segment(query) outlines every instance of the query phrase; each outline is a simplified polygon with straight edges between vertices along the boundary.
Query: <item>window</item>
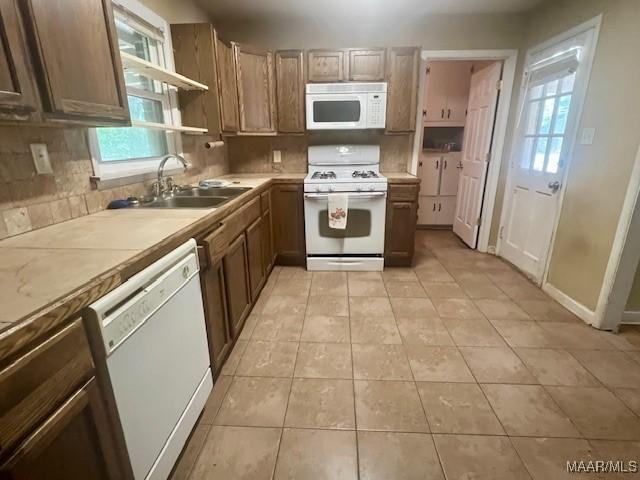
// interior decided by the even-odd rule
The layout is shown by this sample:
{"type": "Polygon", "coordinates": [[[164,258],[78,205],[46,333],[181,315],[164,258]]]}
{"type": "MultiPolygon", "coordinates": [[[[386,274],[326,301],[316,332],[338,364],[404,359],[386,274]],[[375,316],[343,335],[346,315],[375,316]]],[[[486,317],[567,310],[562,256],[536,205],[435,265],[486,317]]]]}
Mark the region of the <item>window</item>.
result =
{"type": "MultiPolygon", "coordinates": [[[[90,130],[90,142],[95,176],[102,180],[143,175],[155,172],[162,157],[170,153],[181,153],[180,135],[175,132],[155,128],[133,127],[104,127],[90,130]]],[[[169,70],[174,70],[174,66],[169,26],[166,21],[135,0],[120,0],[113,2],[115,21],[120,51],[137,57],[169,70]]],[[[148,122],[156,124],[180,125],[181,121],[177,103],[177,96],[175,88],[137,73],[125,72],[125,79],[132,122],[148,122]]],[[[167,171],[180,166],[174,160],[167,164],[167,171]]]]}

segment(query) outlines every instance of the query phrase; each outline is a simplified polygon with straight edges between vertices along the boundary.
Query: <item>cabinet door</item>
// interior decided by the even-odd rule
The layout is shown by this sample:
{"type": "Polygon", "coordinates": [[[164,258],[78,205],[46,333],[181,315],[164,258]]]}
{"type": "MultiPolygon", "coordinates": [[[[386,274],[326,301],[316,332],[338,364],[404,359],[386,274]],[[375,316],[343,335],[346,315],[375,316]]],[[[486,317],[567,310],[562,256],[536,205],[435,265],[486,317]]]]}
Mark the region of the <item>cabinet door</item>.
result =
{"type": "Polygon", "coordinates": [[[221,127],[224,132],[236,132],[239,130],[238,103],[238,94],[235,63],[233,50],[232,46],[224,42],[218,37],[216,31],[215,36],[215,44],[216,60],[218,75],[218,86],[220,98],[220,119],[221,127]]]}
{"type": "Polygon", "coordinates": [[[421,179],[420,195],[434,196],[439,194],[439,189],[442,161],[442,156],[438,154],[424,154],[420,156],[419,165],[419,176],[421,179]]]}
{"type": "Polygon", "coordinates": [[[259,217],[255,222],[248,227],[246,231],[247,243],[247,252],[250,290],[251,294],[251,299],[255,301],[257,298],[265,278],[264,272],[263,255],[263,228],[262,217],[259,217]]]}
{"type": "Polygon", "coordinates": [[[442,196],[438,198],[438,206],[437,225],[452,225],[454,219],[456,203],[456,196],[442,196]]]}
{"type": "Polygon", "coordinates": [[[418,225],[435,225],[437,222],[437,197],[429,196],[420,196],[419,200],[418,217],[418,225]]]}
{"type": "Polygon", "coordinates": [[[303,189],[303,184],[279,184],[272,187],[272,218],[274,241],[277,258],[277,263],[285,265],[304,265],[306,254],[305,247],[303,189]]]}
{"type": "Polygon", "coordinates": [[[25,118],[37,109],[37,100],[32,79],[33,73],[28,62],[25,40],[21,28],[21,23],[16,0],[0,0],[0,115],[14,114],[16,119],[25,118]]]}
{"type": "Polygon", "coordinates": [[[305,132],[304,106],[304,77],[303,54],[302,50],[287,50],[275,52],[276,90],[278,132],[292,133],[305,132]]]}
{"type": "Polygon", "coordinates": [[[445,121],[450,122],[455,122],[460,125],[465,125],[466,117],[470,87],[472,62],[449,62],[447,84],[447,103],[445,121]]]}
{"type": "Polygon", "coordinates": [[[230,350],[232,344],[227,315],[226,298],[223,267],[221,261],[216,264],[205,268],[201,270],[200,274],[205,311],[208,340],[212,370],[215,376],[219,374],[225,360],[230,350]]]}
{"type": "Polygon", "coordinates": [[[346,62],[345,51],[341,50],[311,50],[307,52],[307,63],[308,73],[307,78],[309,82],[339,82],[343,81],[347,78],[345,64],[346,62]]]}
{"type": "Polygon", "coordinates": [[[388,49],[387,62],[387,78],[388,84],[386,129],[390,132],[410,132],[415,130],[415,124],[417,109],[418,74],[419,56],[419,49],[411,47],[395,48],[388,49]]]}
{"type": "Polygon", "coordinates": [[[458,164],[461,159],[461,152],[453,152],[442,156],[441,163],[441,178],[439,194],[445,196],[453,196],[457,195],[459,175],[460,169],[458,168],[458,164]]]}
{"type": "Polygon", "coordinates": [[[451,81],[450,74],[449,62],[430,62],[428,65],[428,70],[426,88],[426,94],[424,98],[424,109],[427,113],[422,117],[426,122],[439,122],[444,121],[447,113],[447,98],[448,82],[451,81]]]}
{"type": "Polygon", "coordinates": [[[233,43],[236,66],[236,70],[238,93],[240,131],[248,133],[257,133],[274,132],[276,128],[274,111],[275,107],[274,98],[273,65],[272,52],[255,48],[250,46],[233,43]]]}
{"type": "Polygon", "coordinates": [[[249,288],[249,283],[247,265],[247,249],[244,231],[237,238],[229,247],[227,253],[223,259],[223,263],[229,320],[231,338],[235,340],[238,337],[250,308],[251,302],[249,288]]]}
{"type": "Polygon", "coordinates": [[[69,0],[61,1],[41,0],[25,0],[25,19],[34,49],[46,111],[54,117],[72,119],[87,119],[91,124],[110,123],[129,124],[129,115],[127,97],[112,9],[111,0],[69,0]]]}
{"type": "Polygon", "coordinates": [[[95,379],[93,378],[64,402],[39,428],[24,440],[10,457],[0,467],[0,477],[15,480],[26,480],[39,479],[58,480],[81,479],[104,480],[120,479],[124,476],[117,460],[115,443],[95,379]]]}
{"type": "Polygon", "coordinates": [[[262,242],[263,264],[265,276],[269,273],[273,266],[274,258],[273,240],[271,218],[271,210],[264,212],[262,219],[263,220],[262,235],[262,242]]]}
{"type": "Polygon", "coordinates": [[[207,128],[209,136],[220,138],[221,131],[219,102],[220,96],[218,87],[217,70],[215,59],[215,33],[211,24],[204,23],[196,24],[171,24],[171,30],[176,72],[207,85],[209,88],[206,92],[181,90],[178,91],[181,117],[183,124],[195,127],[207,128]]]}
{"type": "Polygon", "coordinates": [[[385,50],[380,48],[378,49],[351,49],[348,53],[348,79],[351,81],[380,81],[384,80],[385,70],[385,50]]]}
{"type": "Polygon", "coordinates": [[[417,202],[402,202],[390,201],[387,205],[386,219],[385,260],[385,265],[410,266],[413,259],[418,206],[417,202]]]}

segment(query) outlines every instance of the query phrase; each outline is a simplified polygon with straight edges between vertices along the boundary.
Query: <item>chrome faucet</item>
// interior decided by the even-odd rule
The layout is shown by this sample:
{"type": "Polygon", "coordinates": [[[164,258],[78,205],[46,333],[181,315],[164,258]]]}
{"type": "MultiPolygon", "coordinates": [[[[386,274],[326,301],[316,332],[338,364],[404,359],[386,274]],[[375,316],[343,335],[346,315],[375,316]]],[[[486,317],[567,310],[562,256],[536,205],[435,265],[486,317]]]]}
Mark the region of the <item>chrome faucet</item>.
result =
{"type": "MultiPolygon", "coordinates": [[[[191,165],[180,155],[174,154],[170,154],[165,156],[164,156],[160,162],[157,173],[157,182],[153,186],[153,194],[156,196],[160,196],[167,192],[171,190],[171,188],[167,188],[166,182],[164,178],[164,169],[167,161],[171,159],[175,159],[179,161],[183,166],[186,171],[191,165]]],[[[171,177],[167,177],[167,181],[172,181],[171,177]]]]}

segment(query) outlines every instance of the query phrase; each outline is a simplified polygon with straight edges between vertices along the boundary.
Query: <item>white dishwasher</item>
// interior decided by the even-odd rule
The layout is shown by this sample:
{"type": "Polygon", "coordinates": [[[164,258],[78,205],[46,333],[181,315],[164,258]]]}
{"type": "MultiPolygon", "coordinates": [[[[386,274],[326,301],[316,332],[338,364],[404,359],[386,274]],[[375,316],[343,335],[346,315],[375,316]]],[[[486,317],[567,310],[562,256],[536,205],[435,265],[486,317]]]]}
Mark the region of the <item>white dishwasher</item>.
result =
{"type": "Polygon", "coordinates": [[[99,379],[108,397],[107,402],[116,410],[133,475],[135,479],[163,480],[167,479],[213,387],[199,275],[199,266],[195,239],[191,239],[135,276],[90,306],[85,313],[85,324],[90,332],[99,379]]]}

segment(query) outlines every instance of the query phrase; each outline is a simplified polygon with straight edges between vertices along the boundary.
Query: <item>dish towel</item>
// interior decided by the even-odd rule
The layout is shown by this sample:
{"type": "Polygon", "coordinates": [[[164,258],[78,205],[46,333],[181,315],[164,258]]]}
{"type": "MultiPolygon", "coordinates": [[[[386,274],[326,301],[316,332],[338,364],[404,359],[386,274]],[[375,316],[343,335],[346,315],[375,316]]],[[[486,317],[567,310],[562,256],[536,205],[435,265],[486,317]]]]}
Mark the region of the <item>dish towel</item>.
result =
{"type": "Polygon", "coordinates": [[[347,223],[348,201],[348,194],[340,193],[336,193],[332,194],[328,194],[328,216],[329,228],[336,229],[346,229],[347,223]]]}

